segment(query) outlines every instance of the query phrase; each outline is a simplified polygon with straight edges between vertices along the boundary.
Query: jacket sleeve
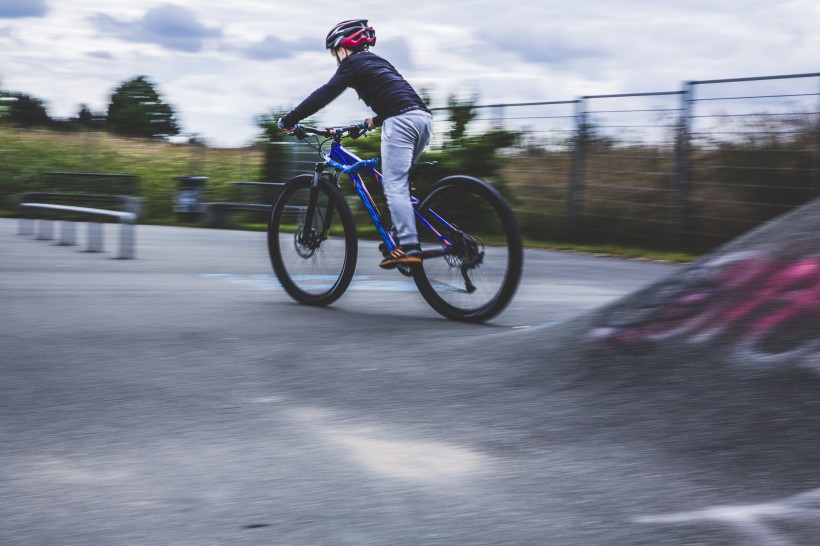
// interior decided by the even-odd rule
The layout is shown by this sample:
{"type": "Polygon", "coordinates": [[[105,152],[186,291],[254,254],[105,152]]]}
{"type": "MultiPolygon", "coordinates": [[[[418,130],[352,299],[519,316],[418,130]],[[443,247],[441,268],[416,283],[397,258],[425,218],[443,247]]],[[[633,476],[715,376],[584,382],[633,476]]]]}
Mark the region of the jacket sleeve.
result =
{"type": "Polygon", "coordinates": [[[285,127],[292,127],[300,121],[311,116],[321,110],[345,91],[349,85],[349,75],[340,67],[331,79],[325,84],[317,89],[312,93],[294,109],[281,119],[285,127]]]}

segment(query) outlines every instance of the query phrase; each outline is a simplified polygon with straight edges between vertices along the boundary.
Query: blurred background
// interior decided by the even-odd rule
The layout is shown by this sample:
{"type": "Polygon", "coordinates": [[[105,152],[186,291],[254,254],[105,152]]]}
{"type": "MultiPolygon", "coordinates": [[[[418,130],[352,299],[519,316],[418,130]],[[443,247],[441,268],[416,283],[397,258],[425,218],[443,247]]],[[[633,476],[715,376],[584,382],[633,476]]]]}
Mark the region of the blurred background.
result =
{"type": "MultiPolygon", "coordinates": [[[[606,95],[586,95],[563,100],[520,103],[484,103],[476,96],[451,95],[440,101],[425,94],[434,115],[436,135],[424,158],[442,164],[436,177],[462,172],[492,181],[514,206],[526,238],[534,245],[578,244],[638,247],[671,252],[704,252],[820,194],[820,73],[691,81],[677,89],[606,95]]],[[[19,193],[34,191],[54,192],[64,187],[65,173],[92,173],[101,186],[97,193],[111,193],[102,175],[130,175],[139,180],[134,193],[142,202],[141,222],[255,229],[265,228],[265,211],[249,210],[218,218],[206,216],[207,204],[231,202],[269,204],[276,194],[257,182],[283,182],[300,173],[310,172],[319,155],[310,145],[280,134],[274,127],[281,112],[259,113],[256,140],[243,147],[217,147],[181,133],[173,109],[148,78],[138,77],[123,83],[111,96],[107,111],[96,114],[84,109],[68,119],[52,118],[43,102],[25,93],[3,91],[0,118],[0,213],[15,216],[19,193]],[[190,199],[190,215],[178,215],[185,191],[190,199]]],[[[349,144],[362,157],[379,156],[379,132],[349,144]]]]}
{"type": "MultiPolygon", "coordinates": [[[[252,209],[219,216],[208,215],[207,203],[268,204],[276,191],[248,182],[282,182],[310,168],[318,156],[311,148],[283,137],[271,124],[331,76],[335,67],[323,44],[326,31],[341,20],[366,17],[379,36],[374,52],[388,58],[424,97],[435,115],[436,134],[427,156],[442,163],[441,176],[459,171],[491,180],[513,204],[530,245],[619,245],[673,253],[702,253],[811,198],[820,191],[820,81],[815,60],[820,40],[811,22],[820,18],[820,6],[808,0],[795,0],[775,6],[763,1],[710,3],[626,1],[617,6],[594,0],[568,7],[561,2],[510,6],[495,0],[441,3],[423,0],[408,11],[370,0],[348,5],[319,0],[309,7],[240,0],[228,6],[214,0],[174,3],[83,0],[68,5],[46,0],[0,2],[0,215],[14,215],[19,193],[73,191],[71,183],[47,173],[129,174],[142,205],[140,222],[258,229],[265,224],[264,214],[252,209]]],[[[308,122],[320,125],[345,125],[371,114],[350,90],[308,122]]],[[[378,134],[351,144],[360,155],[378,155],[378,134]]]]}

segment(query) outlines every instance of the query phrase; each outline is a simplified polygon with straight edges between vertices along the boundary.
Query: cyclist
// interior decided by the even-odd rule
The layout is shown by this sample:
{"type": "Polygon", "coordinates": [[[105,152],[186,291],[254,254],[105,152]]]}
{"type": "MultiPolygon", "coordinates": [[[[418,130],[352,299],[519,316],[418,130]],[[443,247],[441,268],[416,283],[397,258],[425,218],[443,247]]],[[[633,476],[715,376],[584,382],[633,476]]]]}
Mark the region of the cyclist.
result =
{"type": "Polygon", "coordinates": [[[375,112],[375,117],[365,119],[369,130],[382,125],[381,148],[383,185],[398,247],[382,260],[380,266],[388,270],[402,264],[420,263],[422,258],[410,194],[408,176],[412,165],[429,143],[432,131],[432,115],[418,94],[389,62],[368,50],[376,43],[375,30],[367,25],[368,19],[346,20],[333,27],[327,35],[325,45],[337,61],[337,70],[328,82],[314,91],[299,105],[278,121],[279,128],[292,132],[297,123],[321,110],[348,88],[353,88],[363,102],[375,112]]]}

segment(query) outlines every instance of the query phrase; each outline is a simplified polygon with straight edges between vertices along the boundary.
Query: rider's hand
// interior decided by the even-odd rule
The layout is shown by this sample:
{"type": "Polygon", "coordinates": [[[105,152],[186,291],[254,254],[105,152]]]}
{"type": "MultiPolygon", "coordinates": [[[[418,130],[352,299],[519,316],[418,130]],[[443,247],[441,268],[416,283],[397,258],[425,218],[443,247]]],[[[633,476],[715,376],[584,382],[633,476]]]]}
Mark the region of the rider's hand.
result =
{"type": "Polygon", "coordinates": [[[279,119],[277,123],[277,127],[281,129],[285,132],[287,133],[291,133],[295,131],[295,126],[291,127],[285,127],[283,122],[283,118],[279,118],[279,119]]]}
{"type": "Polygon", "coordinates": [[[367,124],[367,129],[369,130],[373,130],[375,127],[375,125],[373,121],[373,118],[366,118],[365,121],[367,124]]]}

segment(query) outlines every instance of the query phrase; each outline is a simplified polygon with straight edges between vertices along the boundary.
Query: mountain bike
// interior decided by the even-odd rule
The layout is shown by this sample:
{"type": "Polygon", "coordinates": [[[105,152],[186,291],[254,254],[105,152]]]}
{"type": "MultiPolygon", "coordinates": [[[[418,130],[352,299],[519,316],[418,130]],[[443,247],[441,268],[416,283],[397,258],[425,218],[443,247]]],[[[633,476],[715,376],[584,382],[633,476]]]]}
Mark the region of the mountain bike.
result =
{"type": "MultiPolygon", "coordinates": [[[[488,183],[470,176],[449,176],[435,182],[423,198],[416,197],[414,181],[424,172],[436,167],[436,163],[415,164],[411,171],[411,198],[415,211],[423,260],[422,264],[398,266],[399,272],[413,279],[422,296],[434,310],[449,319],[476,322],[490,319],[507,307],[518,287],[523,268],[523,244],[514,214],[500,193],[488,183]]],[[[322,129],[299,125],[290,134],[311,145],[320,156],[312,174],[299,175],[287,182],[273,205],[268,228],[268,249],[273,270],[285,291],[296,301],[309,305],[324,306],[336,301],[347,289],[353,277],[358,254],[358,237],[352,210],[340,188],[340,175],[347,175],[363,207],[381,239],[380,251],[385,256],[398,246],[390,226],[368,190],[363,178],[363,171],[381,184],[382,176],[375,168],[379,158],[362,160],[341,144],[344,138],[357,138],[368,131],[365,122],[355,125],[322,129]]]]}

